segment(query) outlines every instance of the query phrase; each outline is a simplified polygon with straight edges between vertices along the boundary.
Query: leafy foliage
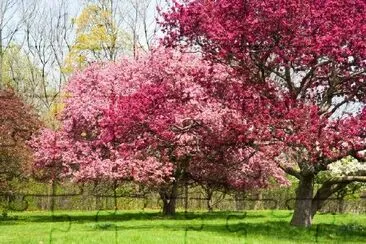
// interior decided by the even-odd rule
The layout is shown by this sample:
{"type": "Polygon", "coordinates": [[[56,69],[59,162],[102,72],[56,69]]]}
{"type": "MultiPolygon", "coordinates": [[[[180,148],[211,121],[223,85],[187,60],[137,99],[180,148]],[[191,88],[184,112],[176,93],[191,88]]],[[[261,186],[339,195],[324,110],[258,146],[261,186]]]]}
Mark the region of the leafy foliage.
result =
{"type": "Polygon", "coordinates": [[[29,106],[25,105],[23,101],[17,96],[16,96],[12,90],[0,90],[0,106],[2,109],[0,116],[0,191],[10,190],[11,186],[11,180],[17,177],[25,176],[24,171],[28,167],[26,167],[31,158],[31,152],[25,143],[37,129],[40,125],[40,123],[32,112],[29,106]]]}
{"type": "Polygon", "coordinates": [[[80,14],[75,20],[74,22],[76,26],[76,37],[75,42],[66,58],[63,70],[64,72],[69,73],[83,68],[92,62],[98,61],[115,60],[118,51],[125,48],[128,49],[127,38],[127,34],[118,28],[116,25],[112,10],[107,8],[103,5],[96,4],[87,4],[80,14]]]}

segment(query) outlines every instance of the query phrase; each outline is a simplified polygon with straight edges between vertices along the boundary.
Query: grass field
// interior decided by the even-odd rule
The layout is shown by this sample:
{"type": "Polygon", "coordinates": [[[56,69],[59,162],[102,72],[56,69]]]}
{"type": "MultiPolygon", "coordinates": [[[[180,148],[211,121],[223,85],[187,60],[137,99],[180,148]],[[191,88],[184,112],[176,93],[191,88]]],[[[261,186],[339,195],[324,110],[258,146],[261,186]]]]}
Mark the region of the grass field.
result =
{"type": "Polygon", "coordinates": [[[238,213],[222,212],[206,213],[202,212],[192,213],[179,213],[173,218],[165,218],[155,211],[119,211],[81,212],[73,211],[71,212],[55,212],[52,216],[51,212],[28,212],[10,213],[8,219],[0,219],[0,243],[99,243],[235,243],[259,243],[263,244],[272,243],[361,243],[366,241],[366,215],[355,215],[347,214],[343,215],[321,214],[316,215],[313,227],[309,229],[302,229],[291,227],[288,223],[291,215],[291,211],[250,211],[238,213]]]}

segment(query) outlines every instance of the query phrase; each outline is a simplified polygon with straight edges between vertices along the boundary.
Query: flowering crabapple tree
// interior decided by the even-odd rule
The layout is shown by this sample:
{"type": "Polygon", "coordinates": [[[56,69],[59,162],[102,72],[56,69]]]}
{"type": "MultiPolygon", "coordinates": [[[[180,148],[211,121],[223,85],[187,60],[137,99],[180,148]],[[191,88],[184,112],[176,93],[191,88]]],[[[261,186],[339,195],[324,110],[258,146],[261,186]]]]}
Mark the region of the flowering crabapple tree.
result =
{"type": "MultiPolygon", "coordinates": [[[[158,189],[164,204],[163,213],[168,214],[174,214],[178,186],[191,180],[200,184],[218,184],[223,187],[229,187],[239,189],[248,189],[256,187],[267,187],[271,178],[282,184],[286,183],[280,170],[276,170],[273,163],[267,163],[261,156],[254,157],[261,152],[250,150],[249,146],[255,130],[260,128],[246,121],[251,113],[246,113],[246,109],[241,110],[233,109],[243,103],[247,106],[257,106],[252,102],[236,101],[239,91],[243,97],[245,93],[259,96],[258,91],[245,89],[238,79],[231,80],[227,73],[231,72],[220,65],[211,66],[194,56],[163,52],[154,54],[144,68],[151,75],[140,79],[145,81],[143,86],[135,93],[126,97],[120,97],[110,104],[114,106],[108,110],[108,114],[102,122],[102,136],[105,142],[111,143],[117,141],[124,158],[130,161],[137,159],[144,164],[161,165],[166,172],[160,173],[163,175],[167,173],[171,180],[164,180],[163,184],[158,189]],[[238,138],[238,130],[245,131],[252,127],[253,131],[250,136],[238,138]],[[224,80],[227,86],[220,96],[218,91],[223,85],[224,80]],[[210,86],[212,81],[216,81],[215,87],[210,86]],[[232,82],[232,88],[228,85],[232,82]]],[[[134,178],[159,185],[160,182],[146,174],[146,170],[134,170],[134,178]]]]}
{"type": "Polygon", "coordinates": [[[35,166],[42,167],[57,165],[64,176],[70,176],[76,181],[82,182],[103,179],[117,181],[133,181],[147,186],[158,191],[163,202],[163,213],[169,215],[175,213],[175,205],[179,187],[188,182],[218,184],[238,189],[249,189],[255,187],[268,187],[273,181],[283,185],[287,183],[283,173],[275,164],[273,160],[263,160],[261,149],[255,150],[251,145],[254,138],[268,138],[271,134],[261,127],[270,112],[268,104],[274,104],[280,99],[268,99],[268,90],[246,85],[243,79],[232,77],[232,69],[220,64],[210,64],[191,54],[185,54],[168,49],[158,49],[138,60],[125,59],[119,62],[105,65],[94,65],[75,75],[71,78],[65,90],[68,95],[64,100],[65,106],[60,117],[61,125],[60,129],[48,136],[49,131],[45,130],[32,141],[35,151],[35,166]],[[54,133],[59,137],[57,144],[51,143],[54,133]],[[256,111],[261,111],[262,116],[257,116],[256,111]],[[264,100],[268,102],[260,103],[256,100],[264,100]]]}
{"type": "Polygon", "coordinates": [[[256,86],[274,84],[286,94],[282,106],[279,104],[268,124],[274,134],[270,142],[277,144],[267,148],[267,155],[278,162],[278,167],[299,180],[295,209],[291,223],[296,226],[310,226],[313,216],[329,196],[354,181],[364,181],[366,176],[361,172],[348,176],[332,178],[323,184],[318,191],[314,193],[314,181],[319,172],[327,170],[327,166],[343,157],[351,155],[362,160],[364,156],[365,144],[365,112],[364,105],[366,101],[365,62],[366,53],[365,42],[365,20],[364,15],[366,4],[364,0],[326,0],[322,1],[272,0],[263,1],[257,0],[174,0],[170,8],[162,14],[162,26],[167,35],[162,41],[168,46],[192,49],[201,52],[204,58],[214,63],[223,63],[234,69],[250,83],[256,86]],[[360,108],[355,116],[339,116],[346,105],[357,103],[360,108]],[[270,152],[280,149],[284,152],[279,155],[270,152]]]}

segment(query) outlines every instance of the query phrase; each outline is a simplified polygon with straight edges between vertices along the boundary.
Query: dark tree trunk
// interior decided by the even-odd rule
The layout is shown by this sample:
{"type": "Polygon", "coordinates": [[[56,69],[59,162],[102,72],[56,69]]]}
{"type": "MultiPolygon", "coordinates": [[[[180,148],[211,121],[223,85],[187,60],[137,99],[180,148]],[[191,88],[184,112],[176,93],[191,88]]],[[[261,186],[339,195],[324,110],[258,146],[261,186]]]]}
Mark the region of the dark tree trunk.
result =
{"type": "Polygon", "coordinates": [[[313,189],[314,177],[315,176],[312,175],[308,176],[304,176],[300,179],[296,194],[295,207],[291,222],[291,226],[292,225],[300,227],[310,227],[312,223],[312,219],[314,215],[313,210],[314,210],[312,205],[313,201],[313,189]]]}
{"type": "Polygon", "coordinates": [[[341,183],[333,184],[335,183],[326,182],[319,188],[316,194],[313,199],[312,206],[312,216],[314,216],[318,210],[322,208],[327,199],[333,194],[343,189],[347,186],[348,183],[341,183]]]}
{"type": "Polygon", "coordinates": [[[176,199],[172,198],[173,199],[163,201],[163,215],[168,216],[174,216],[176,212],[176,199]]]}
{"type": "Polygon", "coordinates": [[[161,198],[163,202],[163,215],[167,216],[171,216],[175,215],[176,211],[176,199],[178,194],[177,190],[178,186],[177,182],[174,182],[169,193],[169,189],[166,189],[162,191],[159,192],[161,198]]]}

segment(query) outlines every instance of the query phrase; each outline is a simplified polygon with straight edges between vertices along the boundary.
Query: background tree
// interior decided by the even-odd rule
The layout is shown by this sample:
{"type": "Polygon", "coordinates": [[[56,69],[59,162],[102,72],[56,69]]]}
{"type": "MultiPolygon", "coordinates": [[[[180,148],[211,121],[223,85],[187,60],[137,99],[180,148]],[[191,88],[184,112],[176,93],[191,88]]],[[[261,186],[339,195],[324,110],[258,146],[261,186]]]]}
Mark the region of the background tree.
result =
{"type": "Polygon", "coordinates": [[[39,70],[41,77],[40,81],[42,88],[37,94],[28,94],[37,96],[43,107],[42,114],[47,114],[53,105],[58,99],[59,93],[67,78],[66,74],[62,70],[64,60],[70,48],[71,38],[73,32],[70,19],[73,15],[67,0],[63,0],[48,5],[40,1],[35,1],[36,6],[34,15],[24,21],[25,28],[24,43],[23,49],[31,61],[39,70]],[[40,24],[35,25],[35,22],[40,24]]]}
{"type": "Polygon", "coordinates": [[[3,108],[0,117],[0,192],[2,193],[13,190],[12,180],[16,178],[23,179],[28,175],[26,170],[29,162],[31,161],[32,153],[26,145],[25,143],[39,127],[40,123],[37,118],[32,112],[31,108],[24,103],[12,90],[0,90],[0,106],[3,108]]]}
{"type": "Polygon", "coordinates": [[[14,17],[14,13],[16,9],[17,5],[16,5],[18,1],[14,0],[5,0],[0,3],[0,83],[1,89],[3,86],[2,76],[3,70],[3,57],[6,50],[9,44],[10,44],[19,28],[19,24],[18,22],[14,29],[14,26],[9,25],[10,20],[14,17]]]}
{"type": "Polygon", "coordinates": [[[2,76],[3,85],[10,88],[10,87],[18,94],[22,97],[25,102],[33,107],[39,111],[44,110],[44,105],[39,97],[43,90],[44,89],[41,76],[41,71],[30,59],[30,57],[25,54],[20,46],[16,45],[10,45],[7,49],[3,55],[3,69],[2,76]]]}
{"type": "Polygon", "coordinates": [[[163,1],[159,0],[129,0],[118,7],[118,11],[120,19],[121,24],[124,28],[129,33],[132,38],[133,55],[136,59],[141,54],[145,53],[154,47],[159,28],[156,22],[156,18],[158,17],[157,7],[163,5],[163,1]]]}
{"type": "Polygon", "coordinates": [[[89,3],[104,6],[109,9],[117,27],[119,30],[123,30],[126,34],[124,38],[128,45],[128,54],[132,55],[136,58],[145,53],[157,44],[157,37],[159,30],[159,26],[156,21],[158,14],[157,7],[164,5],[164,1],[158,0],[128,0],[124,1],[106,0],[86,0],[82,3],[89,3]]]}
{"type": "Polygon", "coordinates": [[[23,23],[24,19],[31,17],[33,13],[34,9],[34,5],[28,2],[20,0],[5,0],[0,2],[0,88],[4,87],[2,78],[4,57],[5,53],[9,47],[11,47],[12,43],[16,40],[16,36],[22,28],[23,23]]]}
{"type": "Polygon", "coordinates": [[[88,3],[83,9],[79,16],[75,19],[76,33],[76,38],[65,61],[65,65],[64,70],[67,72],[71,72],[75,69],[80,69],[94,61],[114,61],[119,53],[124,52],[129,48],[126,40],[127,34],[122,30],[118,29],[115,18],[115,14],[112,1],[101,1],[97,3],[88,3]]]}

